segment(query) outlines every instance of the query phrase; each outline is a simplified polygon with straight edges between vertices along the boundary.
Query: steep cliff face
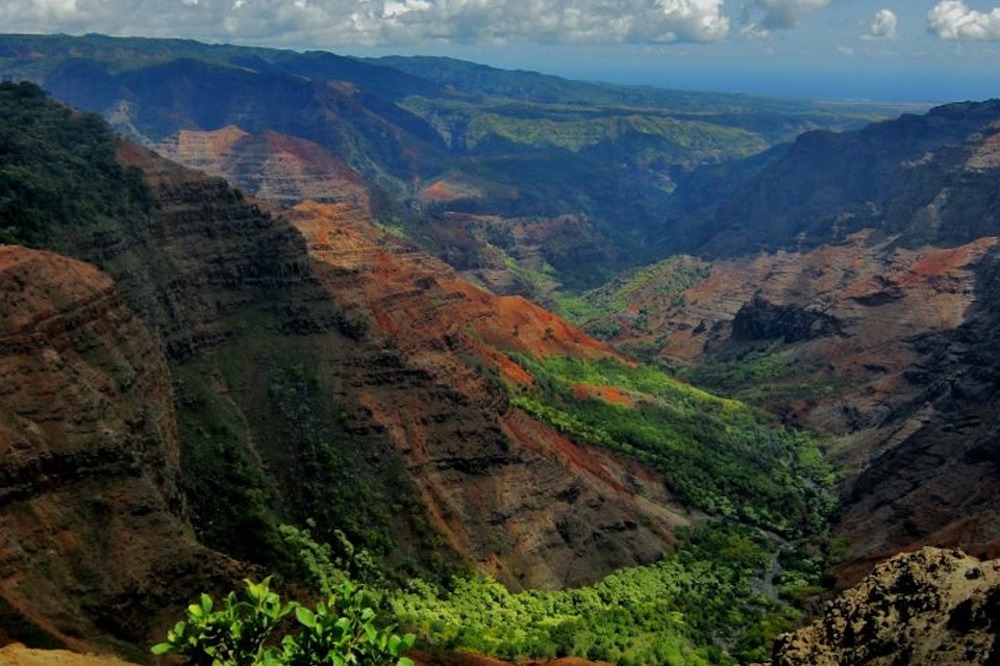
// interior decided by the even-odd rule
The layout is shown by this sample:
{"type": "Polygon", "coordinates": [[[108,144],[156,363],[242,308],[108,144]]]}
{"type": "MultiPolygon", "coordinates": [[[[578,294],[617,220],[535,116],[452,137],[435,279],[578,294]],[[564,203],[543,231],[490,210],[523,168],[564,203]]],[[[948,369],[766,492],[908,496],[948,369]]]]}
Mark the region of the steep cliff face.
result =
{"type": "Polygon", "coordinates": [[[777,641],[771,665],[776,666],[877,666],[899,664],[918,666],[972,664],[997,664],[1000,656],[1000,561],[982,561],[958,551],[927,548],[917,552],[899,555],[880,565],[859,584],[828,604],[817,622],[777,641]]]}
{"type": "MultiPolygon", "coordinates": [[[[997,378],[1000,373],[995,353],[998,325],[998,254],[994,249],[977,266],[976,301],[961,326],[920,337],[914,345],[922,354],[920,361],[906,370],[906,380],[917,396],[900,406],[885,419],[884,434],[870,454],[871,462],[846,490],[836,518],[836,530],[854,542],[848,554],[860,559],[881,556],[896,549],[923,543],[945,546],[960,545],[972,553],[995,558],[1000,552],[1000,517],[996,512],[1000,476],[998,442],[1000,397],[997,378]]],[[[858,574],[851,556],[839,570],[845,580],[858,574]]]]}
{"type": "Polygon", "coordinates": [[[190,528],[180,481],[180,452],[170,373],[158,341],[127,306],[111,279],[90,265],[53,254],[14,246],[0,246],[0,425],[0,625],[0,639],[93,649],[95,639],[112,642],[117,648],[145,640],[176,606],[175,597],[208,584],[208,576],[229,566],[196,543],[190,528]]]}
{"type": "Polygon", "coordinates": [[[252,135],[233,125],[213,131],[183,130],[154,146],[158,153],[173,161],[215,176],[222,176],[235,186],[247,193],[278,204],[292,205],[303,200],[326,202],[344,201],[368,210],[368,195],[361,177],[327,150],[314,143],[269,131],[252,135]]]}
{"type": "MultiPolygon", "coordinates": [[[[589,359],[614,353],[561,320],[518,297],[498,298],[461,281],[449,267],[375,227],[364,208],[347,203],[299,205],[283,220],[262,215],[250,204],[216,192],[206,210],[204,190],[222,186],[127,145],[121,153],[126,162],[143,168],[162,206],[158,219],[165,261],[178,273],[161,299],[176,304],[159,321],[182,385],[179,399],[182,434],[196,451],[243,446],[268,464],[262,486],[273,488],[282,515],[301,520],[312,516],[330,529],[340,526],[365,545],[396,544],[405,548],[382,554],[391,559],[429,552],[420,542],[442,537],[461,558],[515,586],[558,586],[588,582],[617,567],[653,561],[673,541],[672,528],[688,522],[655,475],[606,451],[583,449],[507,404],[506,394],[490,373],[517,381],[532,381],[506,358],[506,351],[568,354],[589,359]],[[356,507],[356,496],[366,497],[368,507],[356,507]],[[179,314],[187,322],[173,333],[179,314]],[[213,422],[203,411],[210,404],[213,422]]],[[[195,499],[195,526],[232,520],[217,507],[195,499]]],[[[192,452],[186,474],[189,480],[209,464],[192,452]]],[[[226,532],[206,535],[218,547],[240,527],[233,521],[226,532]]],[[[193,496],[202,497],[211,488],[197,486],[193,496]]]]}
{"type": "Polygon", "coordinates": [[[355,410],[386,433],[420,491],[435,526],[453,548],[471,558],[478,567],[514,587],[547,587],[587,583],[615,568],[655,560],[672,539],[672,529],[690,520],[673,504],[660,479],[637,464],[603,450],[581,447],[511,406],[497,379],[529,383],[532,379],[505,357],[511,351],[593,358],[612,356],[613,352],[566,323],[520,297],[497,297],[463,282],[449,267],[377,230],[361,211],[342,205],[304,204],[289,211],[289,221],[305,236],[320,282],[351,320],[366,322],[365,345],[353,349],[351,360],[343,359],[329,372],[345,378],[344,394],[355,402],[355,410]]]}

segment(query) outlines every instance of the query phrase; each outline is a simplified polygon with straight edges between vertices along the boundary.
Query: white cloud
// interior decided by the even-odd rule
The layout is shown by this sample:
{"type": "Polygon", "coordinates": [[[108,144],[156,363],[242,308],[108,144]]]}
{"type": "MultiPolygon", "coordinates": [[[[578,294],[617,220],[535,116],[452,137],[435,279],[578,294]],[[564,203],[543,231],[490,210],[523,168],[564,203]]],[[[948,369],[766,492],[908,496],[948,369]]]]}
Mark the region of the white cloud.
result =
{"type": "MultiPolygon", "coordinates": [[[[40,21],[57,21],[70,19],[76,15],[78,11],[77,0],[13,0],[13,2],[4,2],[0,10],[0,17],[9,20],[15,20],[21,16],[28,16],[40,21]]],[[[10,32],[6,28],[3,32],[10,32]]]]}
{"type": "Polygon", "coordinates": [[[1000,40],[1000,7],[995,8],[988,12],[973,10],[961,0],[948,0],[937,3],[929,12],[927,18],[929,31],[942,39],[969,41],[1000,40]]]}
{"type": "Polygon", "coordinates": [[[836,47],[838,52],[845,56],[852,57],[855,55],[855,51],[852,47],[848,46],[842,46],[844,45],[836,47]]]}
{"type": "Polygon", "coordinates": [[[804,14],[824,9],[831,4],[832,0],[754,0],[743,4],[740,13],[741,33],[748,39],[769,39],[775,30],[781,30],[794,28],[798,26],[800,19],[804,14]]]}
{"type": "Polygon", "coordinates": [[[884,39],[889,40],[896,39],[897,35],[898,17],[894,12],[888,9],[881,9],[875,15],[869,27],[868,33],[863,36],[868,39],[884,39]]]}
{"type": "Polygon", "coordinates": [[[831,0],[756,0],[757,7],[763,11],[763,18],[759,21],[764,30],[794,28],[803,14],[825,8],[830,4],[831,0]]]}
{"type": "Polygon", "coordinates": [[[757,40],[769,40],[772,35],[771,31],[763,28],[756,24],[745,25],[741,30],[741,34],[748,39],[757,40]]]}
{"type": "Polygon", "coordinates": [[[708,42],[722,40],[729,34],[730,24],[724,0],[53,0],[5,0],[0,3],[0,21],[7,32],[93,31],[114,34],[141,34],[151,36],[183,36],[210,41],[241,39],[274,45],[307,45],[323,47],[342,45],[400,45],[431,41],[508,43],[522,41],[586,43],[664,43],[677,41],[708,42]]]}

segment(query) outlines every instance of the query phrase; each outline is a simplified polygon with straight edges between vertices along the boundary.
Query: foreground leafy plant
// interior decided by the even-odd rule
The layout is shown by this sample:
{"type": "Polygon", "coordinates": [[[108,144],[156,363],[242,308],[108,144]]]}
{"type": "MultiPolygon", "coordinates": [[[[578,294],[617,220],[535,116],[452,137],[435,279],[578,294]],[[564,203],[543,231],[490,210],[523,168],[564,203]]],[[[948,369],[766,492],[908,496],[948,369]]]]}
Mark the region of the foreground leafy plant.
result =
{"type": "Polygon", "coordinates": [[[221,608],[216,611],[210,595],[202,594],[198,602],[189,606],[186,620],[180,621],[168,632],[167,641],[153,646],[152,653],[159,655],[170,653],[185,655],[193,666],[315,666],[328,664],[335,666],[414,666],[411,659],[399,656],[413,644],[413,634],[400,637],[392,632],[393,626],[379,628],[376,624],[376,612],[370,599],[363,589],[346,582],[339,586],[326,603],[321,602],[312,610],[295,602],[282,604],[279,596],[270,589],[270,577],[258,583],[246,580],[245,599],[238,599],[232,591],[223,600],[221,608]],[[298,633],[288,633],[277,646],[272,639],[283,619],[294,612],[298,633]]]}

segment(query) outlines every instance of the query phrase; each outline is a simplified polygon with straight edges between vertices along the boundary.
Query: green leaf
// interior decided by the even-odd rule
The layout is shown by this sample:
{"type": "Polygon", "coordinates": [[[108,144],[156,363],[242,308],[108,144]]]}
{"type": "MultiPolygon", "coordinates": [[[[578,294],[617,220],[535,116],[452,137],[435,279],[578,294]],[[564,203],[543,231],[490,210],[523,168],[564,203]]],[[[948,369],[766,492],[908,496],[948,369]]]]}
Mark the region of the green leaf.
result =
{"type": "Polygon", "coordinates": [[[151,652],[156,655],[161,655],[171,651],[173,646],[169,643],[160,643],[155,645],[151,647],[151,652]]]}
{"type": "Polygon", "coordinates": [[[315,628],[317,624],[315,614],[307,608],[300,606],[298,606],[295,610],[296,617],[300,624],[309,628],[315,628]]]}

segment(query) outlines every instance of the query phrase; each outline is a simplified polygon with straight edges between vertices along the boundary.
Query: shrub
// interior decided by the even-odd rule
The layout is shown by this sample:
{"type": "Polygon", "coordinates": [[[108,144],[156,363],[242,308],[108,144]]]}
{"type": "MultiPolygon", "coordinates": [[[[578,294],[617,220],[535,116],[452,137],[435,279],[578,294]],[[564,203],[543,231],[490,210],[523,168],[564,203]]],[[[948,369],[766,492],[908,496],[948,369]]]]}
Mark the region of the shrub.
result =
{"type": "Polygon", "coordinates": [[[158,655],[173,653],[186,656],[194,666],[413,666],[411,659],[399,656],[413,644],[414,635],[399,636],[393,633],[393,626],[379,628],[376,624],[376,612],[365,590],[344,582],[325,603],[321,602],[312,610],[295,602],[283,604],[277,594],[270,590],[270,578],[257,583],[246,580],[245,599],[240,599],[232,592],[224,598],[220,609],[215,610],[212,598],[206,594],[201,595],[198,602],[189,606],[186,620],[180,621],[168,632],[167,641],[153,646],[152,652],[158,655]],[[282,621],[291,614],[297,625],[278,644],[274,637],[282,621]]]}

